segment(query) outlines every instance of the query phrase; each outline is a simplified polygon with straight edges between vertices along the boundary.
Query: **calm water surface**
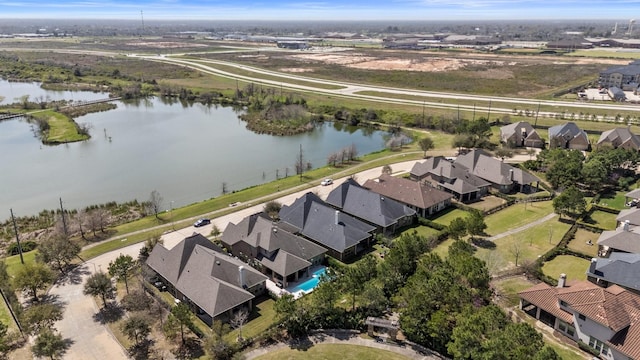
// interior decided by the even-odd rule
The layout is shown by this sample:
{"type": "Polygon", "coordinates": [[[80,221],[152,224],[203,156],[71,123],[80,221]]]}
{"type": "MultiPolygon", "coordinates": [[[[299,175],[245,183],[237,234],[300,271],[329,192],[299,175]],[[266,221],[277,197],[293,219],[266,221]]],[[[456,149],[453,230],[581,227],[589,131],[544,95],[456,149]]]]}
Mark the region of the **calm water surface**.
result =
{"type": "MultiPolygon", "coordinates": [[[[310,133],[287,137],[259,135],[247,130],[231,107],[209,107],[198,104],[186,106],[179,103],[169,104],[156,98],[133,104],[117,102],[118,108],[111,111],[91,114],[78,118],[77,122],[90,124],[92,138],[87,141],[55,146],[44,146],[33,134],[30,124],[21,119],[0,122],[0,165],[0,218],[7,218],[11,207],[18,216],[35,214],[44,209],[58,208],[60,196],[66,208],[77,208],[110,201],[147,200],[151,191],[156,189],[164,197],[164,208],[180,206],[219,196],[224,181],[229,191],[237,190],[276,179],[276,170],[281,177],[295,173],[294,164],[301,144],[306,159],[315,167],[325,166],[328,155],[354,143],[360,155],[379,150],[384,146],[383,133],[378,131],[365,134],[362,130],[331,123],[327,123],[310,133]]],[[[75,92],[73,100],[84,100],[107,97],[105,94],[81,93],[75,92]]],[[[0,94],[6,90],[7,82],[0,82],[0,94]]],[[[29,86],[41,90],[34,83],[29,86]]]]}

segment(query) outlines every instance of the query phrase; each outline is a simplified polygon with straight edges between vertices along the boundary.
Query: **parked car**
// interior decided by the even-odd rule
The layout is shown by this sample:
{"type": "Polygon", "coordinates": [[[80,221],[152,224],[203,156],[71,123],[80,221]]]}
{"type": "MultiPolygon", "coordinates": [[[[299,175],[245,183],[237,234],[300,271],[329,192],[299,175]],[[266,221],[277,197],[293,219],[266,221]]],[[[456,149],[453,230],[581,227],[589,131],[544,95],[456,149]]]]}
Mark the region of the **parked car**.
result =
{"type": "Polygon", "coordinates": [[[635,199],[630,201],[625,204],[628,207],[633,207],[638,205],[638,199],[635,199]]]}
{"type": "Polygon", "coordinates": [[[212,222],[208,219],[204,218],[198,220],[194,223],[194,227],[201,227],[209,224],[212,222]]]}
{"type": "Polygon", "coordinates": [[[327,186],[333,184],[333,180],[329,178],[322,180],[320,184],[323,186],[327,186]]]}

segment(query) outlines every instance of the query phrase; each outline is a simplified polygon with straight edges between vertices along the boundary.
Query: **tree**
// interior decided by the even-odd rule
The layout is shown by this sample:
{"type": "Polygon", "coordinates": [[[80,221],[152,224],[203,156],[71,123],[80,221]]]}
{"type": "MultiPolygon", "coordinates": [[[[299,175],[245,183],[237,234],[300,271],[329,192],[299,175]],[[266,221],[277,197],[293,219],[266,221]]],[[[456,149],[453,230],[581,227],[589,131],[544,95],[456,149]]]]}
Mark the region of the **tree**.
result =
{"type": "Polygon", "coordinates": [[[35,305],[32,305],[23,312],[20,317],[20,322],[23,326],[27,334],[34,335],[45,329],[49,329],[53,327],[54,323],[62,319],[62,310],[60,306],[56,304],[39,304],[35,305]]]}
{"type": "Polygon", "coordinates": [[[225,324],[219,321],[214,321],[212,328],[212,333],[205,341],[204,348],[207,353],[214,359],[221,360],[227,360],[232,359],[235,350],[229,342],[225,340],[223,336],[225,332],[225,324]]]}
{"type": "Polygon", "coordinates": [[[456,240],[458,240],[465,236],[467,234],[466,221],[462,218],[457,218],[453,220],[452,220],[448,227],[449,233],[450,236],[456,240]]]}
{"type": "Polygon", "coordinates": [[[500,308],[494,305],[490,305],[479,309],[468,307],[461,313],[457,317],[457,323],[452,333],[451,340],[447,347],[449,353],[453,355],[455,359],[483,359],[484,346],[486,342],[500,332],[506,327],[508,320],[500,308]]]}
{"type": "Polygon", "coordinates": [[[495,151],[495,156],[502,159],[503,161],[505,158],[509,158],[513,157],[513,152],[510,150],[505,148],[501,148],[495,151]]]}
{"type": "Polygon", "coordinates": [[[7,347],[6,342],[6,338],[8,331],[8,326],[1,321],[0,322],[0,352],[5,352],[7,347]]]}
{"type": "Polygon", "coordinates": [[[392,169],[390,165],[384,165],[382,168],[381,172],[382,174],[391,175],[392,173],[392,169]]]}
{"type": "Polygon", "coordinates": [[[144,246],[140,249],[139,253],[138,260],[140,263],[144,263],[153,249],[158,243],[162,243],[162,238],[158,235],[156,235],[149,238],[145,241],[144,246]]]}
{"type": "Polygon", "coordinates": [[[520,244],[518,242],[514,242],[509,250],[512,255],[514,256],[515,260],[515,264],[516,268],[518,266],[518,262],[521,255],[522,251],[520,244]]]}
{"type": "Polygon", "coordinates": [[[150,197],[148,201],[148,207],[149,209],[155,216],[158,220],[158,215],[162,209],[163,198],[157,190],[153,190],[150,195],[150,197]]]}
{"type": "Polygon", "coordinates": [[[218,226],[214,224],[212,227],[212,229],[210,235],[214,237],[214,239],[217,239],[221,234],[222,233],[219,227],[216,227],[218,226]]]}
{"type": "Polygon", "coordinates": [[[185,327],[191,324],[192,318],[192,313],[187,304],[181,302],[175,306],[171,310],[171,316],[176,320],[179,325],[180,333],[181,337],[181,341],[184,346],[185,342],[185,327]]]}
{"type": "Polygon", "coordinates": [[[98,272],[89,277],[85,283],[83,292],[85,295],[98,296],[102,297],[103,304],[106,309],[107,305],[107,299],[113,297],[115,289],[111,280],[104,272],[98,272]]]}
{"type": "Polygon", "coordinates": [[[608,174],[607,170],[601,161],[597,159],[591,159],[584,163],[582,169],[581,173],[585,183],[587,185],[594,190],[599,190],[606,181],[608,174]]]}
{"type": "Polygon", "coordinates": [[[134,290],[127,294],[124,295],[121,302],[123,307],[128,311],[140,311],[147,310],[152,306],[153,300],[142,290],[134,290]]]}
{"type": "Polygon", "coordinates": [[[275,201],[270,201],[266,203],[264,207],[264,211],[270,218],[274,220],[278,220],[279,218],[279,213],[282,207],[282,206],[279,202],[275,201]]]}
{"type": "Polygon", "coordinates": [[[575,186],[571,186],[568,188],[559,195],[553,199],[553,203],[554,211],[562,216],[562,215],[566,215],[572,217],[577,217],[584,213],[586,209],[586,202],[582,193],[575,186]]]}
{"type": "Polygon", "coordinates": [[[487,226],[484,220],[484,217],[481,211],[475,209],[470,212],[470,215],[466,218],[465,223],[467,231],[470,235],[475,236],[482,235],[487,226]]]}
{"type": "Polygon", "coordinates": [[[115,277],[124,281],[127,295],[129,294],[128,283],[128,278],[132,271],[136,268],[137,264],[130,255],[125,255],[121,254],[113,261],[109,263],[108,271],[110,275],[115,277]]]}
{"type": "Polygon", "coordinates": [[[44,329],[35,339],[32,349],[33,354],[38,357],[47,357],[52,360],[62,358],[67,347],[67,345],[61,335],[56,333],[50,329],[44,329]]]}
{"type": "Polygon", "coordinates": [[[60,232],[42,242],[38,248],[39,251],[36,257],[40,261],[56,268],[62,273],[70,264],[73,259],[77,257],[81,250],[80,246],[73,242],[60,232]]]}
{"type": "Polygon", "coordinates": [[[148,336],[151,331],[150,321],[146,315],[139,313],[134,313],[121,325],[121,329],[128,339],[134,341],[136,346],[140,345],[141,342],[148,336]]]}
{"type": "Polygon", "coordinates": [[[230,321],[230,325],[235,329],[238,329],[238,339],[241,340],[243,339],[242,334],[242,329],[248,320],[249,316],[249,313],[244,309],[239,310],[241,311],[236,312],[236,313],[230,321]]]}
{"type": "Polygon", "coordinates": [[[428,151],[434,148],[434,143],[432,139],[428,136],[425,137],[419,140],[418,144],[421,150],[424,151],[424,157],[426,158],[427,151],[428,151]]]}
{"type": "Polygon", "coordinates": [[[296,174],[300,176],[300,180],[302,181],[302,174],[304,173],[305,169],[305,160],[303,154],[302,145],[300,145],[300,149],[298,154],[296,157],[295,164],[294,166],[296,170],[296,174]]]}
{"type": "Polygon", "coordinates": [[[38,290],[44,290],[53,282],[55,278],[54,274],[47,265],[40,262],[30,262],[32,263],[27,263],[20,267],[14,277],[14,286],[18,289],[25,291],[28,291],[35,301],[39,301],[37,295],[38,290]]]}

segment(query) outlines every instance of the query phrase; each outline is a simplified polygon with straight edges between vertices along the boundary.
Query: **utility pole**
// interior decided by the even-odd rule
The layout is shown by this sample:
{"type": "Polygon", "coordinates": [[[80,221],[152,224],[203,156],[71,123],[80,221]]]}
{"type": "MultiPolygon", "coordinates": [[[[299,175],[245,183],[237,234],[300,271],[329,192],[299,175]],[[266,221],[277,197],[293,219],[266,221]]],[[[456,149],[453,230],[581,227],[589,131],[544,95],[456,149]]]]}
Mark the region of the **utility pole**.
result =
{"type": "Polygon", "coordinates": [[[472,122],[476,121],[475,120],[476,109],[476,105],[474,102],[473,107],[473,111],[472,122]]]}
{"type": "Polygon", "coordinates": [[[489,100],[489,107],[488,111],[487,120],[490,124],[491,122],[490,118],[491,108],[491,100],[489,100]]]}
{"type": "Polygon", "coordinates": [[[15,218],[11,208],[10,211],[13,224],[17,244],[21,262],[21,264],[24,264],[23,253],[19,238],[19,236],[15,219],[15,218]]]}
{"type": "Polygon", "coordinates": [[[67,225],[66,227],[66,222],[64,214],[64,210],[61,197],[60,199],[59,197],[60,203],[61,213],[63,225],[63,229],[66,237],[67,236],[68,238],[67,225]]]}
{"type": "Polygon", "coordinates": [[[538,108],[537,108],[535,120],[534,124],[534,128],[536,128],[538,117],[538,116],[540,109],[540,101],[538,104],[538,108]]]}

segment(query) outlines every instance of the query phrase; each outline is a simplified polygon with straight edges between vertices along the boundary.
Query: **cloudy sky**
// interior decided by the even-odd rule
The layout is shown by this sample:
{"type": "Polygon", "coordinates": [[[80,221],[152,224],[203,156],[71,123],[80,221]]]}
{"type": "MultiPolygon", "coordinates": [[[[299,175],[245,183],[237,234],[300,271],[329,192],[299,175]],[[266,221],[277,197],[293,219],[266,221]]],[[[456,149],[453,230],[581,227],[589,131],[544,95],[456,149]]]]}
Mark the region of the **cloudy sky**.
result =
{"type": "Polygon", "coordinates": [[[489,20],[556,19],[626,19],[636,16],[640,18],[640,0],[437,0],[345,0],[339,1],[303,0],[101,0],[0,0],[0,18],[73,18],[138,19],[142,10],[146,20],[162,19],[279,20],[489,20]]]}

